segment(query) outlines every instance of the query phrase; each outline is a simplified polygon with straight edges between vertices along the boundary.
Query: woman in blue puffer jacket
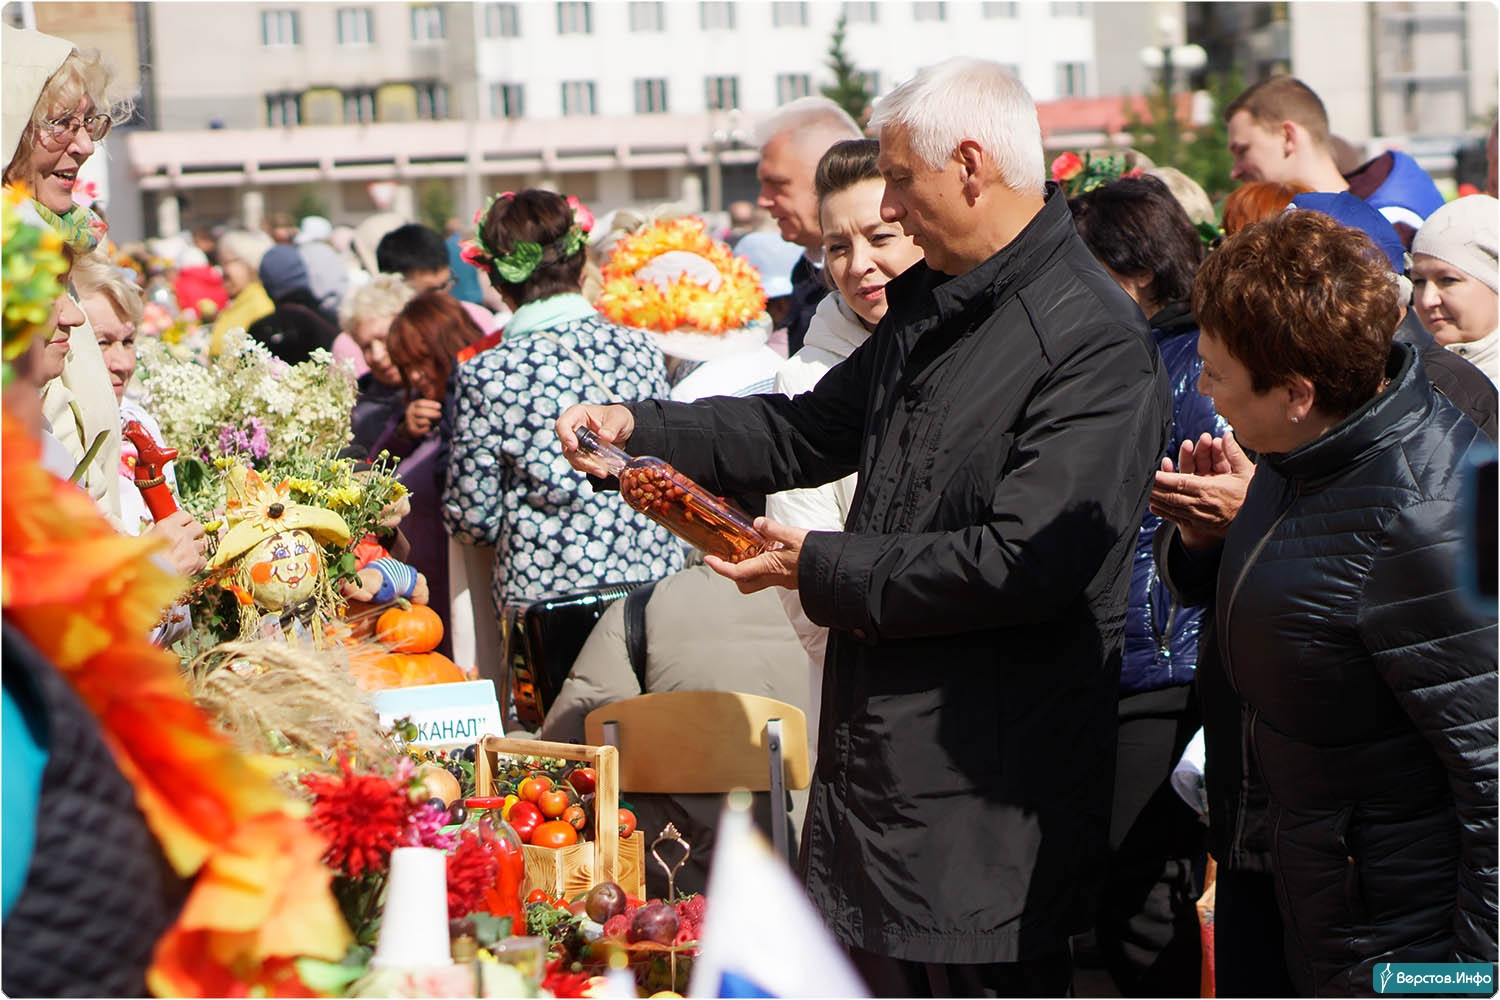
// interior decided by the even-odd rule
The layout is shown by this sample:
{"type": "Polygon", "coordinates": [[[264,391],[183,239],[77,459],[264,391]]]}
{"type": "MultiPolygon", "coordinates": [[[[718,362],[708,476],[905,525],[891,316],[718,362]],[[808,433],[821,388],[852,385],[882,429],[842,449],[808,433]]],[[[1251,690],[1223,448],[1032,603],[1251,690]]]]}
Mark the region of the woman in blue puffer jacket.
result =
{"type": "MultiPolygon", "coordinates": [[[[1171,791],[1171,771],[1200,723],[1193,685],[1202,609],[1179,606],[1157,574],[1151,543],[1160,519],[1147,511],[1140,527],[1133,561],[1120,684],[1120,729],[1110,836],[1112,855],[1097,927],[1100,949],[1117,987],[1124,995],[1197,996],[1200,980],[1198,923],[1194,904],[1201,889],[1198,869],[1204,850],[1204,828],[1197,815],[1171,791]]],[[[1069,200],[1082,240],[1147,316],[1170,379],[1173,413],[1168,458],[1182,441],[1224,433],[1210,399],[1199,394],[1198,326],[1187,301],[1205,250],[1189,217],[1165,185],[1150,176],[1120,179],[1069,200]]]]}

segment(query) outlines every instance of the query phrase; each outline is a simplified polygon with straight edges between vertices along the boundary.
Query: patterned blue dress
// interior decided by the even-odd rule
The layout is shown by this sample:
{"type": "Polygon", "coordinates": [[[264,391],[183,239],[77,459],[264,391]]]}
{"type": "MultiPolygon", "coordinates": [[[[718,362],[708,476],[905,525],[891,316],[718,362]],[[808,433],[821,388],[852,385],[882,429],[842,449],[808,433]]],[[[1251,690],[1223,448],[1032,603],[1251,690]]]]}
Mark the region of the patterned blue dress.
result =
{"type": "Polygon", "coordinates": [[[657,580],[683,567],[683,548],[667,531],[625,505],[616,492],[597,493],[564,458],[553,425],[568,405],[668,397],[669,391],[662,354],[644,333],[604,322],[580,295],[563,295],[521,307],[507,326],[502,341],[460,366],[457,372],[452,447],[443,502],[445,524],[457,542],[496,547],[491,591],[498,611],[507,601],[534,599],[544,594],[575,591],[611,582],[657,580]]]}

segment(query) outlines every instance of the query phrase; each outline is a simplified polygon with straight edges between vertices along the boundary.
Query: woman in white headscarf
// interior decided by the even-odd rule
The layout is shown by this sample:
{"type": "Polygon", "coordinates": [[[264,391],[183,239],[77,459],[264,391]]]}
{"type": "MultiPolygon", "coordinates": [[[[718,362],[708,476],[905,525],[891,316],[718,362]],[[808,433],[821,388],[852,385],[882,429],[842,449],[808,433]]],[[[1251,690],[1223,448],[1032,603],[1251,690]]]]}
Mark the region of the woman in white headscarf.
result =
{"type": "MultiPolygon", "coordinates": [[[[96,52],[82,53],[66,40],[33,31],[3,27],[3,137],[6,161],[3,179],[5,186],[25,185],[38,215],[62,236],[75,255],[87,254],[103,240],[104,222],[88,208],[73,203],[81,169],[122,110],[105,97],[111,76],[96,52]]],[[[120,419],[108,372],[91,327],[85,322],[71,330],[68,355],[61,375],[46,386],[43,403],[46,416],[76,464],[75,476],[109,518],[119,525],[121,513],[117,472],[120,461],[120,419]]]]}

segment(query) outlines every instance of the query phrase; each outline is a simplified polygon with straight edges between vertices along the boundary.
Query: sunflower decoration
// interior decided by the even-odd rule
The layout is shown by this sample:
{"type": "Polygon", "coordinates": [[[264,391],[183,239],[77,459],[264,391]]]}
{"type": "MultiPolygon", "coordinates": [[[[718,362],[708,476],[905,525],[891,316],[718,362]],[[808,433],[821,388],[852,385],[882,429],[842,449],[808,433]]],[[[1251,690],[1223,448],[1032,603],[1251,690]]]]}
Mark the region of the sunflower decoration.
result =
{"type": "Polygon", "coordinates": [[[697,361],[741,340],[763,341],[770,329],[760,277],[754,267],[708,235],[703,221],[692,216],[657,222],[619,239],[603,272],[603,289],[595,306],[613,323],[644,329],[655,334],[667,354],[697,361]]]}
{"type": "Polygon", "coordinates": [[[64,291],[60,280],[69,267],[63,253],[63,241],[56,231],[42,222],[30,207],[30,195],[24,184],[5,188],[0,214],[3,218],[3,333],[4,383],[9,384],[12,372],[8,363],[25,352],[34,336],[43,330],[56,300],[64,291]]]}
{"type": "Polygon", "coordinates": [[[337,597],[331,583],[323,545],[346,546],[352,541],[347,523],[336,513],[321,507],[291,502],[289,483],[269,484],[254,470],[236,463],[229,469],[225,517],[229,528],[207,568],[223,576],[219,585],[237,598],[241,639],[282,635],[292,632],[319,642],[337,608],[337,597]]]}

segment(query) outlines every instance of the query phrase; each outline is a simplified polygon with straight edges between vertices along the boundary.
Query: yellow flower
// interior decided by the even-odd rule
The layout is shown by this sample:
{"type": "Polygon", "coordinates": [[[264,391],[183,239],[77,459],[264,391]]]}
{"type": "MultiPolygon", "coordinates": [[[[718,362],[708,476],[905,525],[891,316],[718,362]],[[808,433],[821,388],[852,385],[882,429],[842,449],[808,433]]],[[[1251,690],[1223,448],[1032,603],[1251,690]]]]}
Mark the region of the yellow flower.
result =
{"type": "Polygon", "coordinates": [[[711,239],[700,219],[688,217],[657,224],[619,240],[602,273],[604,284],[596,306],[613,323],[664,332],[687,328],[716,336],[747,325],[759,317],[766,304],[758,273],[745,259],[734,256],[728,247],[711,239]],[[638,269],[670,250],[695,254],[707,260],[721,275],[721,286],[713,290],[686,276],[678,276],[664,293],[653,281],[642,281],[635,276],[638,269]]]}

